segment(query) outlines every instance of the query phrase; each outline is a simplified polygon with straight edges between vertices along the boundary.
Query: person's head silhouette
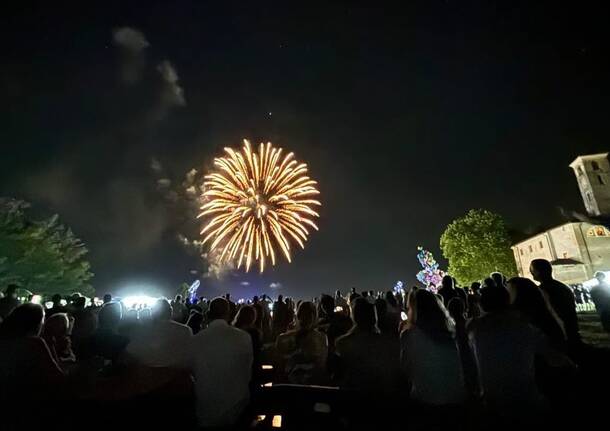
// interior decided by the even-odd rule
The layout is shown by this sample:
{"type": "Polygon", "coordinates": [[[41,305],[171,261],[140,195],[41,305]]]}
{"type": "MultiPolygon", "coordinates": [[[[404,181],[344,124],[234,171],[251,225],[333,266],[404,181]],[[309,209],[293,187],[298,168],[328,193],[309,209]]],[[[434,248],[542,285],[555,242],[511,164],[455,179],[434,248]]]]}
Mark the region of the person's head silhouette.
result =
{"type": "Polygon", "coordinates": [[[535,281],[541,282],[553,279],[552,278],[552,265],[548,260],[544,259],[533,259],[530,264],[530,272],[535,281]]]}
{"type": "Polygon", "coordinates": [[[168,300],[162,298],[157,300],[156,300],[152,307],[151,312],[151,318],[154,322],[165,321],[170,321],[172,314],[172,308],[168,300]]]}
{"type": "Polygon", "coordinates": [[[228,301],[225,298],[219,297],[212,300],[210,304],[208,313],[208,317],[210,321],[217,320],[224,320],[228,322],[230,318],[230,306],[228,301]]]}
{"type": "Polygon", "coordinates": [[[20,338],[30,336],[39,336],[41,331],[44,314],[42,306],[38,304],[26,303],[19,306],[12,310],[0,326],[0,337],[5,338],[20,338]]]}
{"type": "Polygon", "coordinates": [[[359,329],[367,331],[372,331],[376,330],[377,316],[375,306],[368,301],[363,296],[355,299],[351,306],[352,312],[352,319],[356,327],[359,329]]]}
{"type": "Polygon", "coordinates": [[[445,275],[442,279],[442,288],[445,289],[450,289],[450,290],[454,289],[454,279],[449,275],[445,275]]]}
{"type": "Polygon", "coordinates": [[[115,330],[121,321],[122,319],[122,309],[120,303],[114,302],[110,302],[102,306],[98,315],[98,321],[100,329],[109,330],[115,330]]]}
{"type": "Polygon", "coordinates": [[[108,303],[112,301],[112,295],[108,293],[106,293],[103,297],[103,304],[108,303]]]}

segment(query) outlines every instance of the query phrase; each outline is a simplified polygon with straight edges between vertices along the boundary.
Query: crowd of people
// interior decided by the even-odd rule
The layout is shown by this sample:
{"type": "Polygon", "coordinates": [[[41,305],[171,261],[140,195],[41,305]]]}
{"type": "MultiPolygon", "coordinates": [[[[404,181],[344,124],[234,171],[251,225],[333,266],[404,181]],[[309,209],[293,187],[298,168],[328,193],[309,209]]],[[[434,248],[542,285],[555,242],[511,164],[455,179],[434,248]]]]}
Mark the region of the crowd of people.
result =
{"type": "MultiPolygon", "coordinates": [[[[591,376],[599,372],[591,350],[580,338],[574,291],[553,278],[549,261],[533,260],[530,271],[538,284],[529,279],[517,277],[507,280],[500,272],[468,287],[460,287],[450,275],[445,276],[437,292],[416,287],[400,292],[351,291],[347,293],[324,294],[311,301],[279,297],[274,302],[265,295],[236,303],[228,296],[211,299],[160,298],[151,306],[127,306],[105,294],[101,305],[87,302],[86,298],[75,294],[64,306],[61,296],[55,294],[49,307],[17,301],[14,286],[9,286],[0,302],[0,404],[6,408],[24,406],[47,406],[52,413],[67,404],[84,406],[93,401],[111,403],[120,400],[137,400],[143,411],[155,411],[156,406],[172,411],[170,424],[180,420],[180,427],[224,428],[249,426],[252,413],[249,407],[266,386],[282,384],[333,386],[357,395],[378,412],[390,406],[408,411],[408,417],[389,412],[384,422],[405,421],[415,429],[456,429],[545,425],[554,420],[567,420],[591,376]]],[[[604,322],[610,312],[610,290],[602,275],[592,296],[604,322]]],[[[3,420],[11,419],[11,413],[2,413],[3,420]]]]}

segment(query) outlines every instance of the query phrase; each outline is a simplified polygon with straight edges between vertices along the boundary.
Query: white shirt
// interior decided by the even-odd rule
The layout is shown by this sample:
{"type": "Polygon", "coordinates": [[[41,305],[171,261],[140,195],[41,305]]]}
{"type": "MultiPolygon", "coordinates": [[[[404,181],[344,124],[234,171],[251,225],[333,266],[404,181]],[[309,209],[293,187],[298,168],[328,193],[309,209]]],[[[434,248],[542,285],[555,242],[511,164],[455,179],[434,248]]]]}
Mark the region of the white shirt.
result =
{"type": "Polygon", "coordinates": [[[155,367],[185,367],[187,364],[187,357],[192,335],[191,329],[187,326],[170,320],[154,322],[148,325],[135,331],[127,348],[127,352],[139,362],[146,366],[155,367]]]}
{"type": "Polygon", "coordinates": [[[199,426],[206,427],[217,427],[234,425],[249,400],[249,384],[251,377],[251,369],[253,358],[252,344],[250,335],[246,332],[228,325],[225,320],[214,320],[202,331],[192,338],[190,360],[195,382],[195,389],[197,401],[197,415],[199,426]]]}

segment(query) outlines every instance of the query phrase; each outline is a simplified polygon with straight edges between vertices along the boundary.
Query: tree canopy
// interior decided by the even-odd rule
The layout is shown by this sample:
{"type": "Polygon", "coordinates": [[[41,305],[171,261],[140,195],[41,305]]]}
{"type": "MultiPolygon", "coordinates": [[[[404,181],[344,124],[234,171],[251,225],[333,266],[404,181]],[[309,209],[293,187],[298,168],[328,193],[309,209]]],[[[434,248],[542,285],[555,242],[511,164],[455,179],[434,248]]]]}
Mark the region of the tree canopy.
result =
{"type": "Polygon", "coordinates": [[[93,275],[90,271],[90,264],[85,258],[87,251],[82,241],[67,227],[61,224],[57,215],[41,220],[32,220],[27,213],[30,204],[19,200],[0,198],[0,286],[15,284],[34,293],[44,295],[60,294],[65,295],[77,292],[90,296],[95,292],[88,282],[93,275]]]}
{"type": "Polygon", "coordinates": [[[440,239],[440,246],[444,256],[449,262],[448,272],[462,284],[467,284],[488,277],[491,272],[500,271],[508,277],[516,275],[516,267],[511,249],[511,243],[509,234],[503,218],[499,215],[490,211],[481,209],[476,210],[472,209],[464,216],[457,219],[448,225],[440,239]]]}

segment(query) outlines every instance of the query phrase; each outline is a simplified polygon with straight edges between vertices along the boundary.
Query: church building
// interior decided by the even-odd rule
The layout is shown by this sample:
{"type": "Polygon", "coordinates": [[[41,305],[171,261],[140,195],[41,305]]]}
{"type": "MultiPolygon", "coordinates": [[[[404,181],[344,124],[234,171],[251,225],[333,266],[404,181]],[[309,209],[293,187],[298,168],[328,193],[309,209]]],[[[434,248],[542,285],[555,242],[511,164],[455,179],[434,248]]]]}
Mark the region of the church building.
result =
{"type": "MultiPolygon", "coordinates": [[[[518,271],[520,276],[531,278],[529,270],[530,263],[533,259],[542,258],[549,260],[553,266],[555,278],[567,284],[579,284],[593,279],[596,271],[610,271],[610,231],[605,225],[579,221],[566,223],[548,230],[516,244],[512,248],[518,271]]],[[[607,153],[579,156],[570,165],[575,174],[586,210],[589,217],[602,220],[606,217],[610,217],[610,164],[607,153]]]]}

